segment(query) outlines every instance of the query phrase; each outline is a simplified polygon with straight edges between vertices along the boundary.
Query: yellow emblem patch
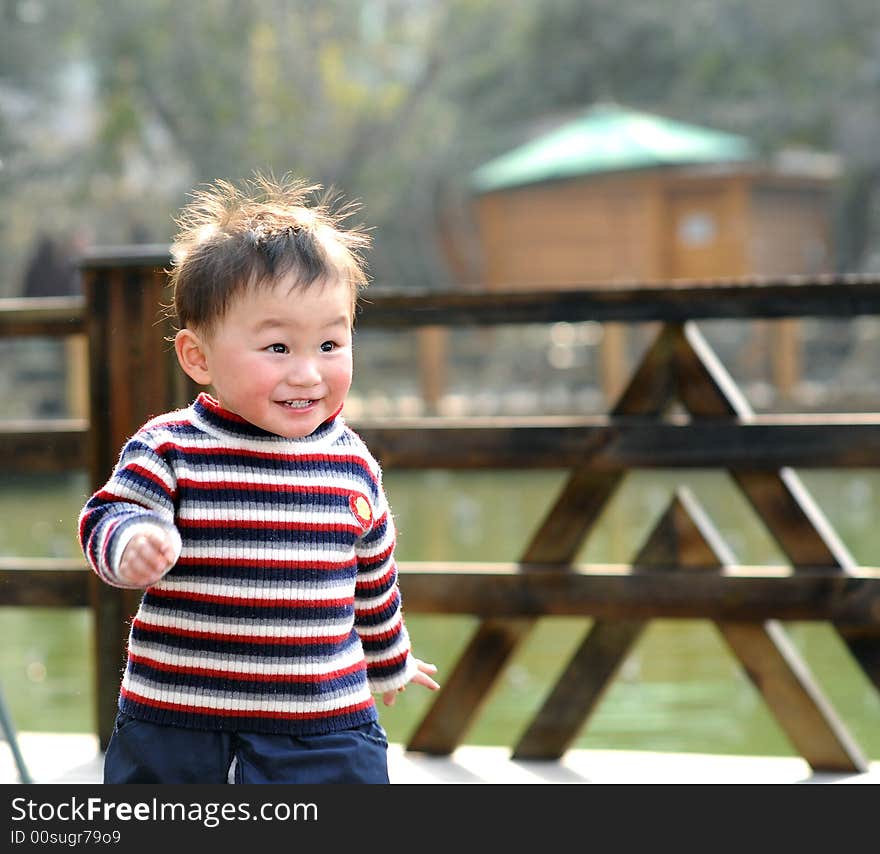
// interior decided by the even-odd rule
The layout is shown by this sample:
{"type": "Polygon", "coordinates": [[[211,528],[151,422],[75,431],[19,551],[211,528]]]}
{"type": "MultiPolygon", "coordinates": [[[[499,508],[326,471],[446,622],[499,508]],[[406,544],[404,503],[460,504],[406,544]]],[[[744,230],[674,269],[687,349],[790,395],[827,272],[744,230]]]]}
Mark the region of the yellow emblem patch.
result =
{"type": "Polygon", "coordinates": [[[365,531],[369,529],[372,523],[372,509],[370,504],[366,497],[360,494],[354,493],[349,496],[349,502],[350,508],[361,527],[365,531]]]}

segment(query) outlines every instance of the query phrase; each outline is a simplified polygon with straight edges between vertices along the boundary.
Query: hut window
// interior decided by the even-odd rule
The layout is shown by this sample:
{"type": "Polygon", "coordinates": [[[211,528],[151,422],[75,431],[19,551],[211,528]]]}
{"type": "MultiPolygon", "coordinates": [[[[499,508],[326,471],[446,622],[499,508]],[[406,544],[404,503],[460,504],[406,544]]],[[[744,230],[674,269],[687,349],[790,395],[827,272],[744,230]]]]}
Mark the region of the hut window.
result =
{"type": "Polygon", "coordinates": [[[714,241],[717,230],[715,218],[710,213],[702,212],[692,212],[680,218],[678,225],[678,236],[680,243],[690,247],[698,247],[707,245],[714,241]]]}

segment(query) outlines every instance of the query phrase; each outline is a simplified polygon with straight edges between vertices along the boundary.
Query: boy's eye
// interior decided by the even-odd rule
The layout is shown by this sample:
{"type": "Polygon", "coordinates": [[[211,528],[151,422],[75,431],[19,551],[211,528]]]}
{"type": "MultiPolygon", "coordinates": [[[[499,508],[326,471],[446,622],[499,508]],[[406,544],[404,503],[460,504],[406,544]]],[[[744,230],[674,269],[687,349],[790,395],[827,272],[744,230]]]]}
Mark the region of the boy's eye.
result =
{"type": "Polygon", "coordinates": [[[287,346],[281,343],[275,343],[266,348],[266,349],[273,353],[282,354],[287,354],[288,350],[287,346]]]}
{"type": "Polygon", "coordinates": [[[336,347],[335,342],[331,341],[324,341],[320,346],[321,352],[332,352],[336,347]]]}

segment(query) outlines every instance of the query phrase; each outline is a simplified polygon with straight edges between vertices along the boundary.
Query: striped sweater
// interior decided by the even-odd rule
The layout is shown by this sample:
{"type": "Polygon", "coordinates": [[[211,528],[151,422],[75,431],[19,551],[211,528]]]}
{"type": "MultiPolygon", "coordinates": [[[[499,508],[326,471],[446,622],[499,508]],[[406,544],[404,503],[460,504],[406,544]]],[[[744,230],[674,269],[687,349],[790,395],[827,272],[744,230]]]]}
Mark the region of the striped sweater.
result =
{"type": "Polygon", "coordinates": [[[288,439],[266,432],[224,409],[204,392],[188,408],[153,418],[127,442],[109,482],[88,500],[79,519],[80,542],[91,567],[106,583],[125,588],[117,573],[122,550],[132,537],[149,525],[166,529],[177,544],[178,561],[162,579],[146,590],[130,629],[127,664],[120,691],[119,709],[139,719],[189,728],[299,734],[334,731],[378,719],[373,694],[403,687],[416,670],[403,620],[394,554],[395,528],[382,486],[380,467],[361,440],[337,415],[304,439],[288,439]]]}

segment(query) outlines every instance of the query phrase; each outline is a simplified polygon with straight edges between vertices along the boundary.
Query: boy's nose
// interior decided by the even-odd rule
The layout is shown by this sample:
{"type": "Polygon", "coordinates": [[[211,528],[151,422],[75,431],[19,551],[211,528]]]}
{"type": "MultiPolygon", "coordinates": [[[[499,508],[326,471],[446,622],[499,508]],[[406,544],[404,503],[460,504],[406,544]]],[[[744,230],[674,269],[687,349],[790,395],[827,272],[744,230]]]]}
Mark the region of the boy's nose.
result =
{"type": "Polygon", "coordinates": [[[300,386],[307,387],[316,385],[321,379],[321,375],[315,360],[310,358],[292,360],[287,378],[289,384],[296,386],[300,386]]]}

